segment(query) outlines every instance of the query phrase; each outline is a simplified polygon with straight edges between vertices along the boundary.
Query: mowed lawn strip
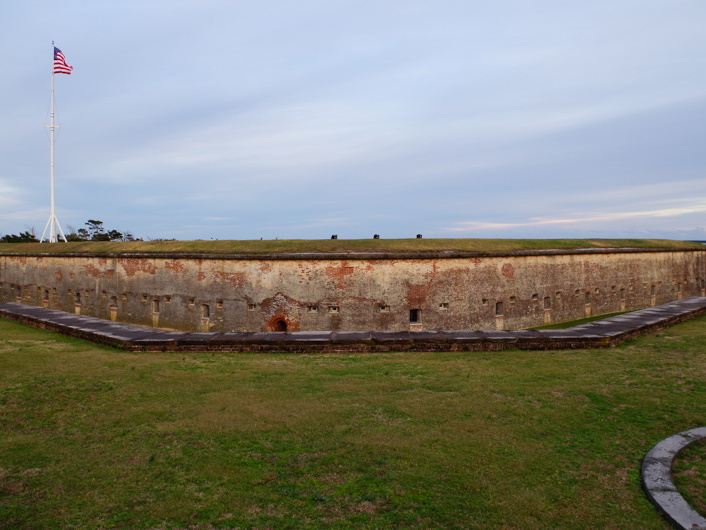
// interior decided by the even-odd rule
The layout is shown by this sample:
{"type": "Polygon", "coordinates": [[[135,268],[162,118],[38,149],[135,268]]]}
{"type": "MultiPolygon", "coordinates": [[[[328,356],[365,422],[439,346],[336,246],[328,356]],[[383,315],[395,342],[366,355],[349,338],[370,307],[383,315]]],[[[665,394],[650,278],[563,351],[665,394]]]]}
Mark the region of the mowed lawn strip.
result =
{"type": "Polygon", "coordinates": [[[455,251],[460,252],[506,252],[536,250],[567,250],[589,248],[630,248],[691,249],[704,250],[704,246],[699,243],[684,241],[656,239],[473,239],[469,238],[449,239],[440,238],[384,239],[331,239],[309,240],[282,239],[274,240],[228,240],[164,241],[105,242],[89,241],[56,244],[36,243],[0,243],[0,253],[56,253],[61,254],[84,253],[158,253],[211,254],[255,254],[324,253],[420,253],[455,251]]]}
{"type": "Polygon", "coordinates": [[[351,354],[129,354],[0,320],[0,527],[83,528],[587,528],[669,528],[642,492],[639,474],[641,459],[654,443],[674,433],[706,424],[706,318],[699,318],[611,349],[542,352],[351,354]]]}
{"type": "Polygon", "coordinates": [[[682,495],[699,513],[706,516],[706,440],[703,440],[690,446],[678,454],[673,465],[673,479],[675,484],[682,495]]]}

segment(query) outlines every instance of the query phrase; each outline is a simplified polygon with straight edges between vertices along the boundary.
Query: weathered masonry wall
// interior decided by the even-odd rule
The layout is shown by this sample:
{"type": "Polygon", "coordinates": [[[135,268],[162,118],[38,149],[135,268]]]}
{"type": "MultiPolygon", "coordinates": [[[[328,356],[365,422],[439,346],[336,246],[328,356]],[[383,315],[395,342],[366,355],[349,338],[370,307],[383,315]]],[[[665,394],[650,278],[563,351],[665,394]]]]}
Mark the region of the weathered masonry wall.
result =
{"type": "Polygon", "coordinates": [[[609,250],[526,252],[507,254],[478,254],[440,253],[426,256],[394,254],[364,255],[177,256],[173,255],[0,255],[0,302],[19,302],[127,323],[184,331],[236,332],[271,331],[424,331],[470,329],[510,330],[657,305],[691,296],[705,296],[706,251],[652,251],[615,249],[609,250]]]}

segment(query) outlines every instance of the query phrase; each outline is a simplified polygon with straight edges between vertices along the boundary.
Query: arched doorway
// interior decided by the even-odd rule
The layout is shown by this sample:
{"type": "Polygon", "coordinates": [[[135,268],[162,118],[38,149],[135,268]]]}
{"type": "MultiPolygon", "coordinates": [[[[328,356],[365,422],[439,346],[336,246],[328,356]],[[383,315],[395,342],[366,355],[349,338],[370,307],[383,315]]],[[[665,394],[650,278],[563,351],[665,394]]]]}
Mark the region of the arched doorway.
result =
{"type": "Polygon", "coordinates": [[[273,331],[278,332],[286,332],[287,330],[287,322],[282,319],[278,319],[273,322],[273,331]]]}

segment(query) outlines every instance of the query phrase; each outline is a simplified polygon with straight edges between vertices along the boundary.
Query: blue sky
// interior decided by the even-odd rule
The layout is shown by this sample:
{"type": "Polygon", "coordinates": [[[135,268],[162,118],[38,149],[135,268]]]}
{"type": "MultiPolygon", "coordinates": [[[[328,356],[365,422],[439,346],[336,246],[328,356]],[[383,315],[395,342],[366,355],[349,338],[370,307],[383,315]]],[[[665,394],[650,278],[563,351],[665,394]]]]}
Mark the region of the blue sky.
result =
{"type": "Polygon", "coordinates": [[[210,239],[367,238],[377,233],[383,238],[426,237],[647,237],[706,240],[706,3],[701,0],[636,0],[587,2],[498,0],[381,1],[355,0],[244,1],[68,0],[61,3],[29,0],[4,4],[0,28],[4,65],[0,88],[0,233],[18,233],[32,226],[40,235],[49,216],[49,106],[53,39],[74,68],[72,76],[57,75],[56,205],[63,230],[92,218],[144,238],[210,239]]]}

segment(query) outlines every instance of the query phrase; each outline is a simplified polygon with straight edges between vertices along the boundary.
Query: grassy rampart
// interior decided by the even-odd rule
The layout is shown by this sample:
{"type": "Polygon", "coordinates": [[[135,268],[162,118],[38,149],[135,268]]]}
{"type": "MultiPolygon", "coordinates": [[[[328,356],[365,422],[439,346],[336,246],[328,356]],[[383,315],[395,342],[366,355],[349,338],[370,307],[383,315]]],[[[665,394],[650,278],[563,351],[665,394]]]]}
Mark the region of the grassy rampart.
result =
{"type": "Polygon", "coordinates": [[[359,240],[329,239],[325,240],[226,240],[107,242],[36,243],[0,244],[0,253],[155,253],[216,254],[256,254],[319,253],[386,253],[465,252],[507,252],[533,250],[568,250],[588,248],[683,249],[704,249],[703,244],[673,240],[651,239],[373,239],[359,240]]]}

